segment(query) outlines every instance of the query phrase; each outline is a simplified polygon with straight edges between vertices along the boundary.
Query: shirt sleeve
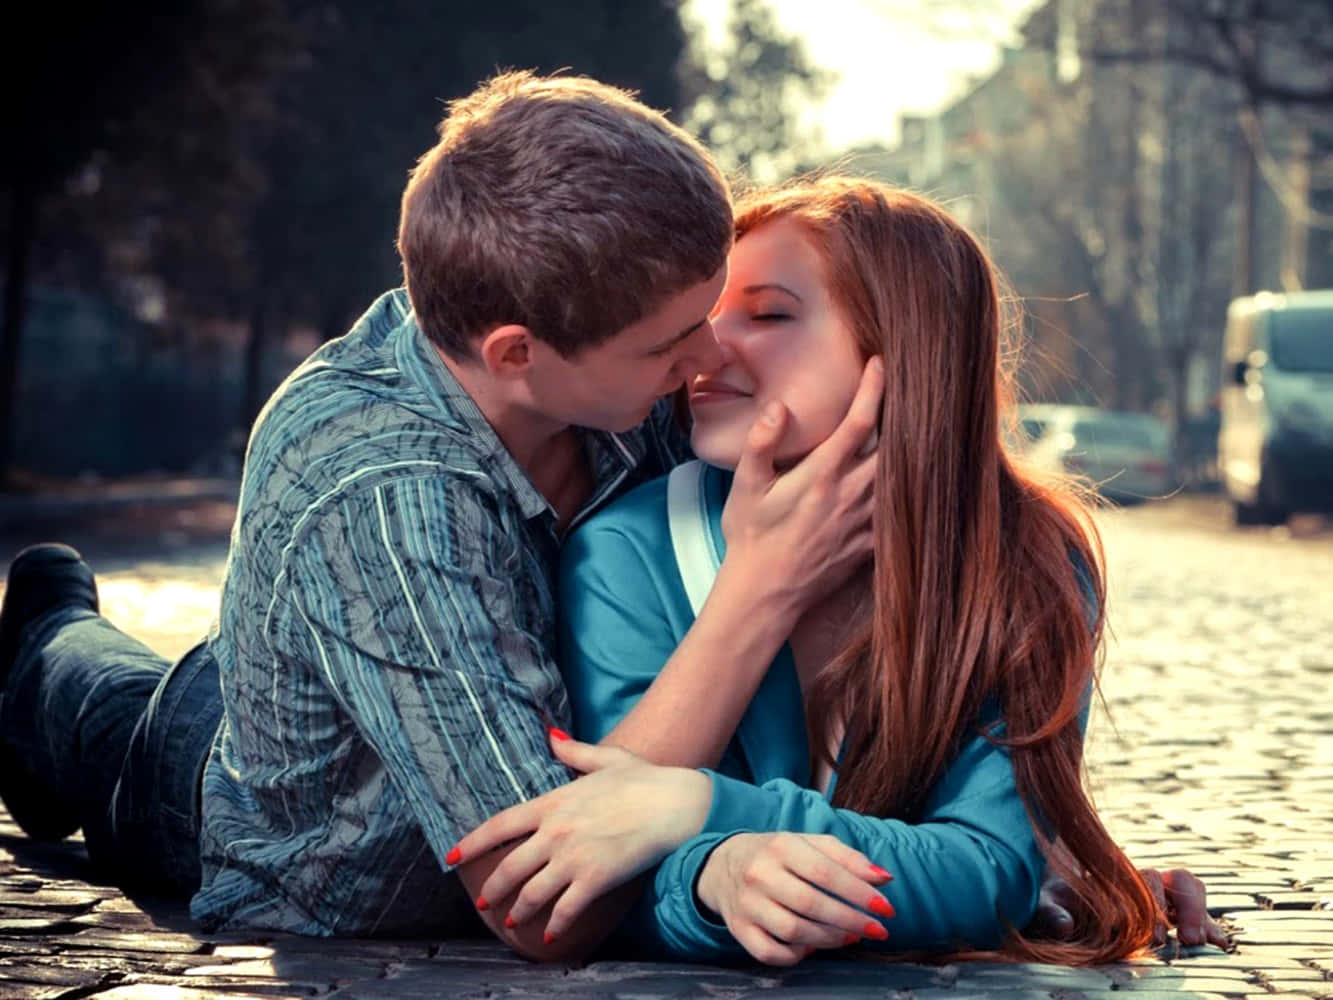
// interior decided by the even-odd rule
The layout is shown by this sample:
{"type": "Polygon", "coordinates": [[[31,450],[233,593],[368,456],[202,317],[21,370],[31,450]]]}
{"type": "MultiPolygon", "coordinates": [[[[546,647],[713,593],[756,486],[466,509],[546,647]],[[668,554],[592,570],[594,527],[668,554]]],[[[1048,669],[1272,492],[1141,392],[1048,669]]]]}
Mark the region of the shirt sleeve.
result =
{"type": "Polygon", "coordinates": [[[932,791],[919,822],[875,818],[832,806],[820,793],[781,778],[758,787],[709,771],[714,791],[711,809],[701,834],[668,857],[657,871],[652,890],[636,913],[640,928],[668,954],[700,960],[740,956],[743,952],[726,927],[701,911],[693,888],[711,850],[732,833],[788,831],[835,836],[892,873],[895,879],[882,890],[896,909],[896,916],[885,923],[890,935],[886,942],[864,941],[863,945],[881,950],[951,951],[964,945],[980,948],[999,946],[1007,927],[1023,928],[1035,910],[1045,861],[1016,784],[1008,750],[979,735],[968,742],[932,791]]]}
{"type": "Polygon", "coordinates": [[[323,509],[296,552],[289,572],[299,631],[304,630],[312,662],[361,735],[380,757],[441,864],[458,839],[497,811],[567,783],[569,774],[548,749],[547,726],[567,724],[567,701],[546,640],[517,626],[516,602],[523,599],[527,556],[487,495],[465,479],[435,476],[390,481],[368,488],[323,509]]]}

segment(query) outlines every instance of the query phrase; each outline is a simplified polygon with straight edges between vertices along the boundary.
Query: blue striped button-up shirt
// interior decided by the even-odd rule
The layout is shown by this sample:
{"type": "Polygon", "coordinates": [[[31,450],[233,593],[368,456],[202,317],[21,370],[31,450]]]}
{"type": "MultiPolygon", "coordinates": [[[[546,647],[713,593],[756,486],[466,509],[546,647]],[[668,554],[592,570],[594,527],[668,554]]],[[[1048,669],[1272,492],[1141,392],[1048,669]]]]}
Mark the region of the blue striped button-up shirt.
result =
{"type": "MultiPolygon", "coordinates": [[[[416,325],[402,289],[379,298],[348,335],[322,347],[286,380],[261,414],[249,447],[212,651],[219,664],[225,714],[204,772],[200,845],[204,879],[190,910],[205,927],[265,927],[306,934],[449,933],[476,926],[475,913],[444,858],[457,839],[495,812],[567,782],[569,774],[548,751],[547,725],[569,726],[569,703],[554,661],[556,517],[416,325]]],[[[587,511],[682,459],[686,446],[663,403],[642,427],[625,434],[587,432],[583,438],[597,484],[587,511]]]]}

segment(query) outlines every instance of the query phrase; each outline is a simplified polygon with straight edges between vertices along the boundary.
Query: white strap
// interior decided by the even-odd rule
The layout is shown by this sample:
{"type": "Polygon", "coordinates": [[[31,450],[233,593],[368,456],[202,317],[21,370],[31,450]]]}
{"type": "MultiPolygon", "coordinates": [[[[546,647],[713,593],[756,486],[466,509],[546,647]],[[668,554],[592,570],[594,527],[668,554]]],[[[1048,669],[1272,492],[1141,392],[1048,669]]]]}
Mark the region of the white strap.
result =
{"type": "Polygon", "coordinates": [[[695,460],[676,466],[669,475],[667,497],[668,516],[672,545],[686,594],[694,614],[698,616],[712,587],[720,566],[711,538],[704,492],[704,463],[695,460]]]}

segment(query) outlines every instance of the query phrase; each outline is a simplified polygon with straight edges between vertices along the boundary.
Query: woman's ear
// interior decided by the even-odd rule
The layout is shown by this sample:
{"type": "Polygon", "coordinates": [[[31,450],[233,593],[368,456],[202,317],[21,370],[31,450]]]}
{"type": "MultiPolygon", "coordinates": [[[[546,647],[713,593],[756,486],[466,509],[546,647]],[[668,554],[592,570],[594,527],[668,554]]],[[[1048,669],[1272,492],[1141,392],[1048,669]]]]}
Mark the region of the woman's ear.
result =
{"type": "Polygon", "coordinates": [[[482,364],[491,376],[502,379],[511,379],[525,376],[533,361],[534,338],[529,328],[516,324],[507,324],[495,328],[481,338],[478,353],[482,364]]]}

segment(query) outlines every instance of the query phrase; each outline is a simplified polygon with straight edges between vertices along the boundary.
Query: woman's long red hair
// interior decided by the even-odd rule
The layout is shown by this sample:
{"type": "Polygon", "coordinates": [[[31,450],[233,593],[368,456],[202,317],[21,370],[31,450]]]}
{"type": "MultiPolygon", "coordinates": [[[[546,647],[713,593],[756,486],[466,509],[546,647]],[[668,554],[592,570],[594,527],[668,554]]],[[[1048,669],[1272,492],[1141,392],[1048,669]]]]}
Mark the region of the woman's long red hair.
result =
{"type": "Polygon", "coordinates": [[[859,623],[837,657],[821,671],[806,698],[812,748],[829,748],[844,724],[849,737],[840,764],[834,803],[863,813],[912,819],[978,721],[985,698],[999,699],[1005,732],[1019,789],[1052,869],[1065,878],[1080,899],[1072,939],[1052,942],[1011,931],[1000,958],[1070,964],[1112,962],[1148,945],[1159,914],[1153,894],[1104,828],[1084,787],[1081,717],[1094,687],[1105,594],[1099,537],[1073,487],[1041,482],[1025,474],[1003,445],[1002,420],[1012,419],[1012,322],[1007,322],[996,270],[976,239],[937,205],[922,197],[869,180],[827,177],[742,198],[737,210],[737,238],[772,219],[791,217],[803,224],[826,264],[828,285],[866,355],[882,354],[886,375],[876,487],[874,581],[859,623]],[[1081,562],[1096,604],[1094,611],[1075,574],[1081,562]]]}

